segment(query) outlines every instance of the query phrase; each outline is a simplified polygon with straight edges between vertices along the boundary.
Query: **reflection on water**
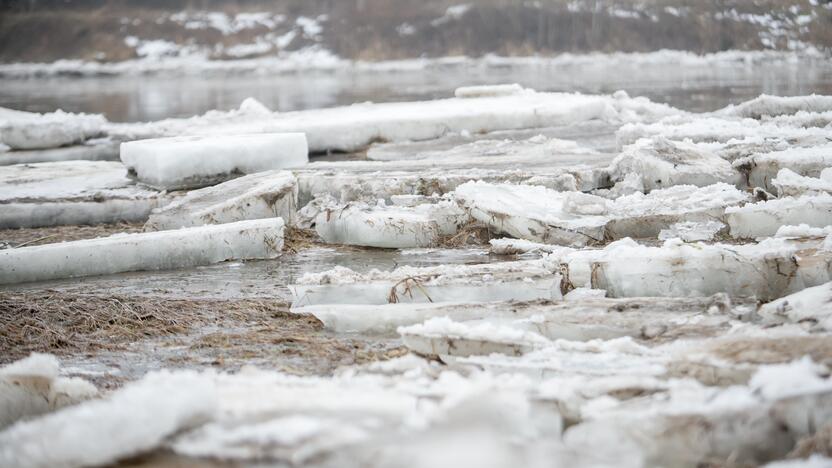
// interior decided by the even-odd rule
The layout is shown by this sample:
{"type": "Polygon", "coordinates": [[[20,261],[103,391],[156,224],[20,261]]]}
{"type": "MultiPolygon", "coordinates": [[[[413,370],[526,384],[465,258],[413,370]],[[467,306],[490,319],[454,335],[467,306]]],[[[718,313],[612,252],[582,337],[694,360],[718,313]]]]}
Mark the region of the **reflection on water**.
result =
{"type": "Polygon", "coordinates": [[[708,111],[755,97],[762,93],[779,95],[832,94],[832,65],[812,62],[758,65],[724,64],[712,67],[692,67],[660,65],[618,66],[544,67],[522,66],[486,68],[461,66],[394,73],[324,72],[268,76],[248,75],[168,76],[163,75],[15,80],[0,80],[0,106],[42,112],[58,109],[75,112],[103,113],[113,121],[143,121],[200,114],[212,109],[235,109],[246,97],[254,97],[272,109],[284,111],[335,106],[367,101],[380,102],[431,99],[450,96],[456,87],[475,84],[516,83],[539,90],[593,93],[610,93],[621,89],[681,108],[694,111],[708,111]]]}

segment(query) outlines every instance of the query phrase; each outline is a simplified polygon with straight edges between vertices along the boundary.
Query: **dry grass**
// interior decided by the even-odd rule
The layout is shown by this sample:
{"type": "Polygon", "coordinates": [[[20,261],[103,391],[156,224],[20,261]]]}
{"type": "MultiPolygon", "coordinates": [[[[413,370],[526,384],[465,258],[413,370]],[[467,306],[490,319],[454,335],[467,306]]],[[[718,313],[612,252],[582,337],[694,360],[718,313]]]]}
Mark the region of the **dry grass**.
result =
{"type": "Polygon", "coordinates": [[[477,221],[471,221],[460,228],[456,234],[442,238],[439,243],[438,247],[451,248],[461,248],[470,245],[475,245],[479,246],[487,244],[492,237],[492,234],[488,226],[477,221]]]}
{"type": "MultiPolygon", "coordinates": [[[[114,348],[122,344],[148,338],[183,334],[196,327],[267,320],[288,316],[299,317],[288,313],[286,304],[267,299],[225,300],[200,300],[170,299],[118,296],[96,296],[45,291],[29,293],[0,293],[0,355],[2,360],[10,360],[24,356],[31,352],[72,352],[114,348]]],[[[320,328],[320,323],[314,323],[314,328],[320,328]]]]}
{"type": "MultiPolygon", "coordinates": [[[[233,369],[250,364],[297,374],[326,374],[341,366],[384,360],[404,355],[407,351],[398,340],[364,336],[331,334],[314,316],[290,313],[286,304],[272,299],[194,300],[147,297],[101,296],[46,291],[30,293],[0,293],[0,364],[21,358],[32,352],[49,352],[57,355],[90,358],[102,353],[118,366],[124,365],[140,375],[148,369],[157,367],[188,368],[209,366],[225,369],[233,369]],[[137,352],[143,356],[139,360],[132,356],[137,352]]],[[[121,379],[103,376],[96,384],[110,387],[121,384],[121,379]]]]}
{"type": "Polygon", "coordinates": [[[310,229],[303,229],[295,227],[287,226],[284,231],[284,251],[296,253],[302,250],[322,245],[319,237],[315,231],[310,229]]]}

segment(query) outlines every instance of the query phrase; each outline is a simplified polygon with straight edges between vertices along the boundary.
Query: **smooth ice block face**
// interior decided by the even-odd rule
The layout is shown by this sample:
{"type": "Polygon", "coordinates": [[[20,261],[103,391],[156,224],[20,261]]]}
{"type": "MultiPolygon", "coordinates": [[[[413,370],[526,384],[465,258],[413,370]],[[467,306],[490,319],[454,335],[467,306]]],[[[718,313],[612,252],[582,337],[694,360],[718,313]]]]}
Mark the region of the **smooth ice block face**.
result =
{"type": "Polygon", "coordinates": [[[133,271],[174,269],[205,265],[231,260],[259,259],[274,258],[281,254],[284,236],[284,223],[281,217],[224,224],[187,228],[176,230],[134,234],[120,234],[109,237],[4,250],[0,251],[0,284],[10,284],[66,278],[91,276],[133,271]]]}
{"type": "Polygon", "coordinates": [[[245,174],[302,166],[308,163],[308,148],[305,133],[265,133],[216,136],[188,136],[142,140],[123,143],[120,150],[121,160],[138,180],[146,184],[163,189],[197,188],[215,184],[245,174]]]}

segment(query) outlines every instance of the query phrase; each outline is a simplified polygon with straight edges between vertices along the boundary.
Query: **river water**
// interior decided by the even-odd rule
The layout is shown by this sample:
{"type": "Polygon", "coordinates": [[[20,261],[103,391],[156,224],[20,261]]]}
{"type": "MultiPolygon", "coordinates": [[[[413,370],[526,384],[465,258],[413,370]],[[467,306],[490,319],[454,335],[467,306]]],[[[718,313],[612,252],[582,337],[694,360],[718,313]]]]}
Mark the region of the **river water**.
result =
{"type": "Polygon", "coordinates": [[[525,65],[494,67],[470,66],[463,65],[394,72],[311,72],[267,75],[247,73],[203,74],[129,75],[102,77],[68,77],[0,80],[0,106],[30,111],[45,112],[60,109],[73,112],[103,113],[112,121],[146,121],[172,117],[187,117],[215,109],[225,110],[236,108],[246,97],[254,97],[273,110],[286,111],[335,106],[367,101],[380,102],[433,99],[451,96],[456,87],[469,85],[506,83],[518,83],[537,90],[591,93],[609,93],[622,89],[633,95],[640,95],[690,111],[710,111],[764,94],[783,95],[832,94],[832,65],[818,60],[798,61],[750,64],[737,62],[702,65],[632,64],[604,61],[577,66],[555,67],[525,65]]]}

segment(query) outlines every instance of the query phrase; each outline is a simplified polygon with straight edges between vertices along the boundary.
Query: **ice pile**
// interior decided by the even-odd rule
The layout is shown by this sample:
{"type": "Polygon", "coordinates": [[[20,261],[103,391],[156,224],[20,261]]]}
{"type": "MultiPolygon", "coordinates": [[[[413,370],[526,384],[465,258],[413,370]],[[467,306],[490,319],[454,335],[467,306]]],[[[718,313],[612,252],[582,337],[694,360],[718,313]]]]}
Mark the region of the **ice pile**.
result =
{"type": "Polygon", "coordinates": [[[738,180],[738,174],[726,160],[711,152],[689,143],[671,141],[660,136],[650,139],[641,139],[632,145],[626,147],[620,156],[615,159],[610,168],[610,176],[613,182],[623,182],[629,173],[636,175],[640,180],[640,187],[647,191],[679,185],[705,186],[721,182],[735,184],[738,180]]]}
{"type": "Polygon", "coordinates": [[[199,188],[232,178],[236,176],[264,171],[303,166],[308,162],[308,148],[304,133],[282,133],[278,134],[239,134],[223,136],[190,136],[133,141],[122,144],[120,152],[121,160],[131,173],[143,183],[162,189],[199,188]]]}
{"type": "Polygon", "coordinates": [[[152,230],[162,230],[211,224],[221,224],[247,220],[280,217],[289,225],[293,224],[296,216],[298,191],[297,182],[293,174],[287,171],[267,171],[241,177],[213,186],[193,191],[162,208],[154,211],[146,224],[146,228],[152,230]]]}
{"type": "Polygon", "coordinates": [[[473,218],[490,226],[497,231],[519,238],[538,242],[571,246],[584,246],[627,237],[655,237],[664,229],[675,223],[690,221],[705,221],[722,218],[726,208],[748,200],[747,195],[732,186],[720,183],[699,188],[691,185],[680,185],[653,191],[646,195],[639,192],[611,200],[598,196],[577,192],[558,192],[540,186],[520,185],[499,185],[478,182],[465,184],[455,189],[455,197],[470,213],[473,218]]]}

